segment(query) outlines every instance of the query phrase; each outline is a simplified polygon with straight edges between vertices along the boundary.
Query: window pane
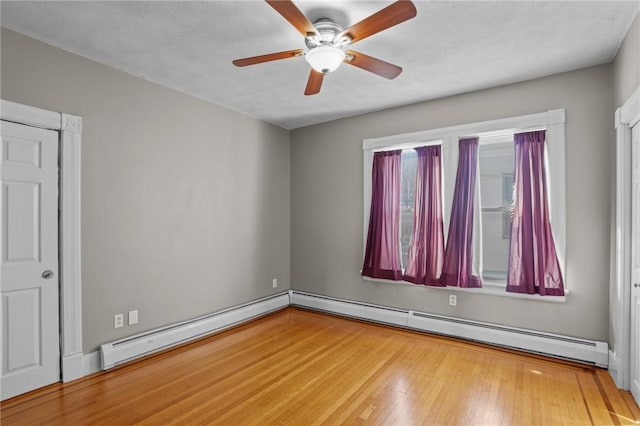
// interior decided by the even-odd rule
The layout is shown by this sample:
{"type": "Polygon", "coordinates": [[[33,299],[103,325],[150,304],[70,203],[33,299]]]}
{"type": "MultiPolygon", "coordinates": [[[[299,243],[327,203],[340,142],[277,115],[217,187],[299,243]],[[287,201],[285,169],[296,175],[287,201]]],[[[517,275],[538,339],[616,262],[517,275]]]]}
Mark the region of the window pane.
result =
{"type": "Polygon", "coordinates": [[[511,222],[511,211],[513,196],[513,178],[514,146],[513,142],[502,142],[504,143],[480,144],[479,151],[479,166],[481,201],[483,268],[483,280],[498,282],[506,282],[508,263],[510,226],[511,222]]]}
{"type": "Polygon", "coordinates": [[[402,176],[401,187],[401,256],[402,268],[405,268],[407,261],[411,236],[413,228],[415,197],[415,187],[417,160],[417,152],[413,149],[407,149],[402,151],[401,162],[401,174],[402,176]]]}

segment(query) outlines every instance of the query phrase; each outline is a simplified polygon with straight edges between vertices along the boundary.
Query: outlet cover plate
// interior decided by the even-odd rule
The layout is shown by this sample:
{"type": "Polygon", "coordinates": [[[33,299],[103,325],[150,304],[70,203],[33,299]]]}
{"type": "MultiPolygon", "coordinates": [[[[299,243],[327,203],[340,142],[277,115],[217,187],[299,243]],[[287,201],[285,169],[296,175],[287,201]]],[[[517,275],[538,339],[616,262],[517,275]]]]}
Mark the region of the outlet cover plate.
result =
{"type": "Polygon", "coordinates": [[[123,327],[124,323],[124,319],[123,314],[118,314],[114,315],[114,328],[119,328],[123,327]]]}

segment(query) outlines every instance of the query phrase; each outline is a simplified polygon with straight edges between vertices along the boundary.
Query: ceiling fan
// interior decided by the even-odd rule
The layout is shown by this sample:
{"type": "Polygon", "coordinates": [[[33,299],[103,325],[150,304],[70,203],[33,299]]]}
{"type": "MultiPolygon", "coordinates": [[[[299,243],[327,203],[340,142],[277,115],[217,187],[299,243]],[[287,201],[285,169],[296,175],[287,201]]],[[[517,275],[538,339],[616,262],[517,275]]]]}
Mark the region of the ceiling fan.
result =
{"type": "Polygon", "coordinates": [[[233,64],[240,67],[277,60],[303,56],[312,67],[304,94],[311,95],[319,93],[324,77],[337,69],[342,62],[355,66],[391,80],[403,72],[401,67],[347,48],[352,44],[405,21],[416,16],[416,8],[410,0],[399,0],[357,23],[345,29],[329,19],[322,18],[313,23],[289,0],[264,0],[280,14],[304,36],[307,49],[296,49],[234,60],[233,64]]]}

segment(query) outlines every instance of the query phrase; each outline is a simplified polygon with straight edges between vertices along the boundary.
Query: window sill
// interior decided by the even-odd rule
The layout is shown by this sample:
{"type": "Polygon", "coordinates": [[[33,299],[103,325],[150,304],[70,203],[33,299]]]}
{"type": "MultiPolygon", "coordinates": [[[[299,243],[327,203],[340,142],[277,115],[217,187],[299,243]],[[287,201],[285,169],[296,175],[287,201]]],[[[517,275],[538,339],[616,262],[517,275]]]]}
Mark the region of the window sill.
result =
{"type": "Polygon", "coordinates": [[[539,302],[565,303],[567,295],[570,293],[568,289],[565,289],[565,296],[541,296],[537,294],[530,295],[530,294],[515,293],[507,292],[504,284],[493,283],[489,282],[483,282],[483,288],[461,288],[452,286],[442,287],[418,285],[404,281],[397,281],[373,278],[362,276],[364,281],[370,281],[384,284],[399,285],[412,287],[445,291],[450,292],[455,292],[472,293],[482,295],[504,297],[529,300],[539,302]]]}

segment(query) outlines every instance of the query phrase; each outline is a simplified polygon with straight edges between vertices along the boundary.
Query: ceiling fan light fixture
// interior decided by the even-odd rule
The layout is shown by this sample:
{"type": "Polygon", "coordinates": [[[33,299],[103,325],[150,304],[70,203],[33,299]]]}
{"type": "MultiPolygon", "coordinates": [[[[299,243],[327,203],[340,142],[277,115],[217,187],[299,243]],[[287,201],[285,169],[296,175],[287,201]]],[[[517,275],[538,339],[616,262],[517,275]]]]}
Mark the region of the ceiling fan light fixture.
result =
{"type": "Polygon", "coordinates": [[[311,49],[305,54],[305,58],[314,70],[321,72],[325,75],[336,70],[345,58],[345,52],[340,48],[328,45],[320,45],[322,46],[315,47],[311,49]]]}
{"type": "Polygon", "coordinates": [[[240,67],[284,59],[298,57],[304,55],[311,68],[304,95],[314,95],[319,93],[324,77],[338,68],[342,62],[391,80],[403,72],[401,67],[367,55],[354,51],[349,48],[352,44],[406,21],[416,16],[417,11],[415,6],[411,0],[396,0],[391,4],[345,29],[328,18],[321,18],[312,23],[307,16],[300,11],[292,0],[264,0],[295,28],[304,38],[306,49],[295,49],[233,60],[234,65],[240,67]]]}

